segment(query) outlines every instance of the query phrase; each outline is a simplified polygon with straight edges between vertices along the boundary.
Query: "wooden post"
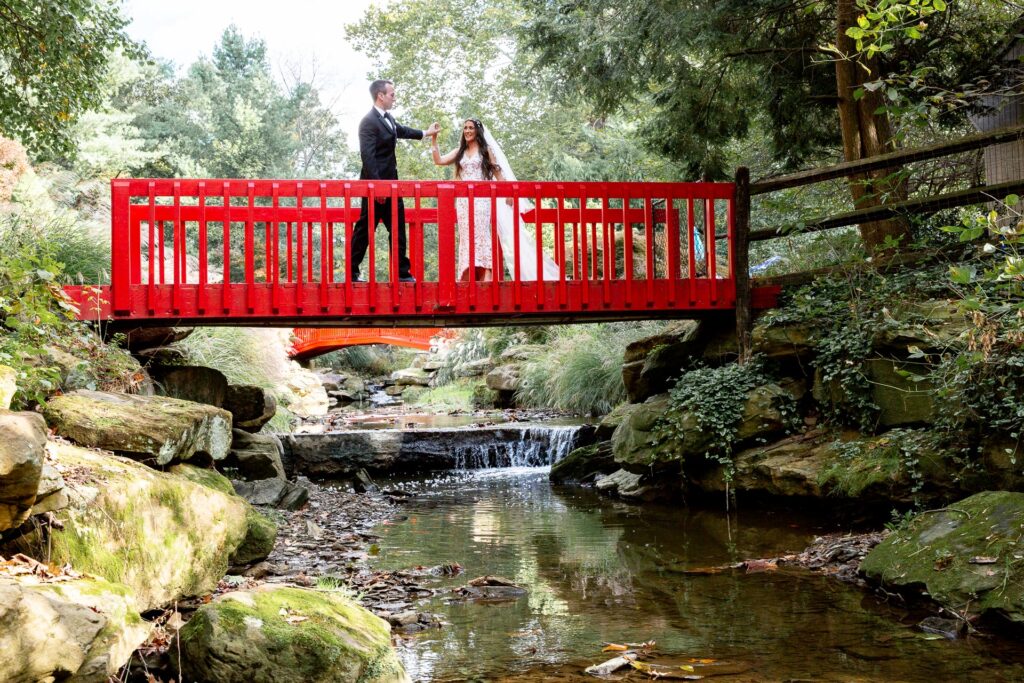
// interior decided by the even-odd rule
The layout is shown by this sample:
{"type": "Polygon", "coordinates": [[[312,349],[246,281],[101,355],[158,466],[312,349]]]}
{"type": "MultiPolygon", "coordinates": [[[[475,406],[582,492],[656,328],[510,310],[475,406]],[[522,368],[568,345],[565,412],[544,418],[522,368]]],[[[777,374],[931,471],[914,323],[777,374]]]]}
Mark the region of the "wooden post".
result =
{"type": "Polygon", "coordinates": [[[748,237],[750,230],[750,176],[748,167],[739,167],[735,175],[734,198],[734,241],[732,247],[734,251],[733,265],[735,270],[733,274],[736,290],[736,325],[739,354],[739,362],[744,365],[751,357],[751,301],[749,271],[748,237]]]}

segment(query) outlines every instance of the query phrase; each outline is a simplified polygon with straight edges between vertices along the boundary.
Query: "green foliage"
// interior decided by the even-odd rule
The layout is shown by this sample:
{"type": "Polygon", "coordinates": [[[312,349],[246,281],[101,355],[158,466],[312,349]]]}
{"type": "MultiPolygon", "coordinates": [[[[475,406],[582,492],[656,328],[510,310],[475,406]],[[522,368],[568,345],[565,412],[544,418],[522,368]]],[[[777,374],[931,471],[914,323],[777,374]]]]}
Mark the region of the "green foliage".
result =
{"type": "Polygon", "coordinates": [[[278,407],[275,415],[262,431],[291,432],[293,415],[285,408],[292,398],[291,390],[285,384],[291,361],[287,358],[284,345],[279,338],[264,335],[262,331],[231,327],[226,328],[201,327],[175,345],[184,352],[188,363],[213,368],[223,373],[231,384],[252,385],[267,389],[277,398],[278,407]]]}
{"type": "Polygon", "coordinates": [[[552,328],[545,326],[525,326],[523,327],[499,327],[485,328],[483,332],[488,353],[492,358],[497,358],[507,349],[517,346],[531,344],[541,344],[546,343],[552,334],[552,328]]]}
{"type": "MultiPolygon", "coordinates": [[[[837,85],[835,64],[825,46],[836,39],[838,3],[766,0],[651,2],[644,0],[523,0],[525,15],[516,30],[523,43],[554,76],[546,78],[555,97],[590,103],[600,116],[627,112],[640,121],[643,137],[651,149],[684,166],[690,178],[705,174],[720,178],[729,176],[731,146],[765,136],[773,159],[781,166],[794,167],[840,149],[840,132],[836,112],[837,85]]],[[[921,8],[938,9],[935,2],[896,3],[884,1],[858,3],[870,16],[861,44],[876,54],[874,62],[881,79],[910,74],[902,91],[900,106],[922,105],[926,114],[940,91],[953,97],[965,79],[992,76],[996,54],[1019,10],[1009,4],[976,0],[950,5],[927,30],[928,40],[918,40],[921,8]],[[905,19],[888,17],[899,6],[905,19]]],[[[961,104],[949,118],[962,123],[966,107],[961,104]]]]}
{"type": "Polygon", "coordinates": [[[22,225],[0,222],[0,364],[14,368],[18,375],[18,389],[12,405],[16,408],[27,408],[43,402],[51,394],[63,388],[64,373],[71,371],[57,362],[56,354],[65,353],[86,366],[76,379],[92,389],[132,390],[142,378],[137,365],[125,351],[105,344],[84,324],[72,320],[76,308],[65,296],[58,283],[63,265],[54,258],[54,246],[39,232],[20,229],[22,225]]]}
{"type": "Polygon", "coordinates": [[[394,371],[410,366],[415,352],[409,349],[381,344],[349,347],[318,357],[315,362],[318,367],[329,367],[340,372],[349,372],[365,377],[377,377],[388,376],[394,371]]]}
{"type": "Polygon", "coordinates": [[[749,392],[769,381],[760,363],[755,361],[744,365],[730,364],[715,368],[701,367],[684,373],[670,390],[670,408],[656,423],[653,431],[655,444],[682,443],[684,433],[689,430],[688,419],[695,419],[700,431],[711,436],[704,456],[725,466],[727,478],[731,478],[733,470],[732,458],[740,423],[749,392]]]}
{"type": "Polygon", "coordinates": [[[982,243],[971,259],[949,266],[948,281],[959,299],[961,307],[971,318],[973,325],[962,348],[933,359],[935,366],[930,377],[938,387],[940,426],[953,433],[970,427],[972,443],[977,444],[984,434],[994,430],[1010,436],[1019,443],[1024,425],[1024,226],[1017,195],[1010,195],[1003,200],[1002,213],[993,210],[986,213],[968,212],[958,226],[947,226],[942,229],[964,243],[982,243]]]}
{"type": "Polygon", "coordinates": [[[71,125],[84,112],[99,106],[101,86],[112,53],[119,48],[137,56],[142,52],[125,34],[126,21],[119,4],[108,0],[9,0],[0,5],[0,70],[4,75],[0,82],[0,133],[20,139],[36,156],[52,156],[72,154],[75,148],[71,125]]]}
{"type": "MultiPolygon", "coordinates": [[[[640,126],[635,116],[597,118],[588,104],[563,96],[543,97],[543,85],[550,77],[522,47],[519,37],[511,30],[530,16],[518,0],[472,0],[457,4],[442,0],[405,0],[382,7],[371,7],[360,21],[347,27],[347,35],[356,47],[376,62],[370,78],[386,77],[396,80],[402,122],[421,128],[434,119],[443,124],[439,144],[447,150],[456,147],[463,119],[479,117],[501,143],[518,177],[545,180],[679,180],[680,168],[639,144],[640,126]]],[[[433,165],[426,145],[405,144],[398,147],[399,167],[406,177],[441,178],[450,173],[433,165]]],[[[372,105],[367,93],[366,109],[372,105]]]]}
{"type": "Polygon", "coordinates": [[[873,485],[890,486],[904,478],[910,482],[910,493],[916,496],[925,486],[927,462],[939,456],[946,445],[945,435],[938,431],[896,428],[877,439],[849,441],[836,440],[830,449],[838,456],[819,476],[819,484],[830,487],[833,492],[849,498],[857,498],[873,485]]]}
{"type": "Polygon", "coordinates": [[[549,338],[542,351],[521,365],[520,376],[521,383],[516,398],[523,405],[540,408],[552,408],[580,415],[603,415],[627,398],[622,377],[622,360],[625,347],[634,340],[653,334],[661,325],[648,323],[610,323],[552,328],[549,338]]]}
{"type": "Polygon", "coordinates": [[[429,406],[431,410],[439,412],[472,412],[475,407],[473,398],[476,382],[465,378],[455,380],[444,385],[431,388],[418,395],[415,400],[415,404],[419,406],[429,406]]]}
{"type": "Polygon", "coordinates": [[[443,386],[456,380],[460,366],[488,357],[488,349],[484,332],[478,329],[463,330],[458,339],[442,357],[440,366],[434,376],[434,382],[436,386],[443,386]]]}

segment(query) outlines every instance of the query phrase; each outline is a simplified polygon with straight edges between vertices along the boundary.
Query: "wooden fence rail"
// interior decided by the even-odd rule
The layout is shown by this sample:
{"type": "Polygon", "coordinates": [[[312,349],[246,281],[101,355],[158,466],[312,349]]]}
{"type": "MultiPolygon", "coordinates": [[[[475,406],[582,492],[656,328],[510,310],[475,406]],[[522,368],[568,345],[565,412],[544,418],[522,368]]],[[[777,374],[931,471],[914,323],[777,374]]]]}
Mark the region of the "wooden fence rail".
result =
{"type": "Polygon", "coordinates": [[[734,186],[734,236],[736,251],[736,317],[740,362],[746,362],[751,353],[750,340],[751,313],[750,298],[752,283],[748,277],[749,243],[780,238],[792,233],[816,232],[900,216],[925,215],[944,209],[960,207],[1002,199],[1008,195],[1024,193],[1024,179],[977,187],[936,196],[912,199],[811,220],[798,228],[772,228],[750,231],[750,197],[758,195],[843,177],[855,176],[881,169],[895,169],[909,163],[938,158],[1024,139],[1024,125],[963,137],[959,139],[916,148],[901,150],[873,157],[761,180],[751,183],[749,179],[749,169],[741,166],[736,172],[734,186]]]}

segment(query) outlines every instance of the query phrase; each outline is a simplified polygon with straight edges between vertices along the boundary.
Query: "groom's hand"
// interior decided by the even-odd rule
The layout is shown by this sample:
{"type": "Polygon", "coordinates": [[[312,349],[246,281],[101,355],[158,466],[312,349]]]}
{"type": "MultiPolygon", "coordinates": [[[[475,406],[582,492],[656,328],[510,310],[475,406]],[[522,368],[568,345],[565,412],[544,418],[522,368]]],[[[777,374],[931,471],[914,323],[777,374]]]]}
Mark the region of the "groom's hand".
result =
{"type": "Polygon", "coordinates": [[[438,122],[433,122],[425,132],[425,137],[430,137],[435,136],[440,132],[440,127],[438,122]]]}

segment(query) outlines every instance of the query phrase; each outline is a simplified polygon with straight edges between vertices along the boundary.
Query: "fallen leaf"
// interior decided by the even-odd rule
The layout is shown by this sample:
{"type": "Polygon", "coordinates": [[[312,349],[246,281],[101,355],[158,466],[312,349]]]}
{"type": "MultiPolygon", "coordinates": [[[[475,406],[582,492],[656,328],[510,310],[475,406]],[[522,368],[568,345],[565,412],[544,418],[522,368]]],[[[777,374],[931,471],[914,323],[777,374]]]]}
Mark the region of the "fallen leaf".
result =
{"type": "Polygon", "coordinates": [[[629,649],[626,645],[610,643],[602,649],[602,652],[617,651],[625,651],[629,649]]]}
{"type": "Polygon", "coordinates": [[[969,559],[969,563],[976,564],[993,564],[998,561],[997,557],[987,556],[974,556],[969,559]]]}

